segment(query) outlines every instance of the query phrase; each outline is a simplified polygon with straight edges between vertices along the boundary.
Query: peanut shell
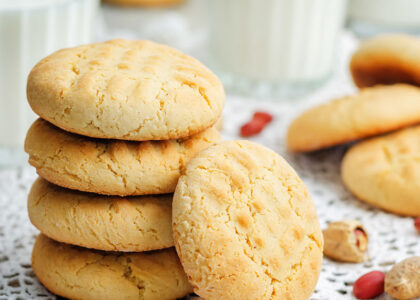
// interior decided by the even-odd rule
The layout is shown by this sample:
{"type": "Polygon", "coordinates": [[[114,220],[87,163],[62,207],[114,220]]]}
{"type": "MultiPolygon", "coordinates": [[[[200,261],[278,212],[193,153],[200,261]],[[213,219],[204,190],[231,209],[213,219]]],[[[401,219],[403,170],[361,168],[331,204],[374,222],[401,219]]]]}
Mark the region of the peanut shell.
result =
{"type": "Polygon", "coordinates": [[[342,220],[344,221],[333,222],[323,231],[324,239],[324,254],[330,258],[338,261],[349,262],[364,262],[367,258],[367,251],[368,235],[362,224],[356,220],[342,220]],[[358,240],[358,238],[355,233],[355,230],[361,230],[365,236],[358,240]]]}
{"type": "Polygon", "coordinates": [[[386,274],[385,281],[385,291],[391,296],[396,299],[412,299],[420,297],[420,256],[408,258],[394,265],[390,271],[386,274]]]}

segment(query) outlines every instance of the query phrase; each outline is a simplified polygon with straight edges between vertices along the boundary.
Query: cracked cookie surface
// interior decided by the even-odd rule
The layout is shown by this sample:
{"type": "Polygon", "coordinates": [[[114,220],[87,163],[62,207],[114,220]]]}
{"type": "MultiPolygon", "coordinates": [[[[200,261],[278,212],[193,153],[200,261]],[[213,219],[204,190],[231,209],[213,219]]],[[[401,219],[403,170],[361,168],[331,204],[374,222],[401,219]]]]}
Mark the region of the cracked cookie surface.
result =
{"type": "Polygon", "coordinates": [[[142,141],[175,139],[190,136],[212,126],[220,118],[225,98],[222,84],[215,75],[197,60],[174,49],[166,46],[147,41],[112,40],[110,41],[59,50],[39,62],[32,70],[28,78],[27,93],[29,103],[34,111],[44,119],[67,131],[91,137],[142,141]]]}
{"type": "Polygon", "coordinates": [[[410,216],[420,216],[420,200],[419,196],[420,184],[420,126],[415,126],[387,135],[370,139],[357,144],[350,148],[343,158],[341,169],[341,173],[343,182],[348,189],[361,200],[393,213],[410,216]]]}
{"type": "Polygon", "coordinates": [[[158,251],[128,254],[90,250],[56,242],[41,234],[37,237],[32,254],[32,267],[36,275],[46,288],[56,294],[70,299],[109,300],[119,299],[160,300],[172,300],[188,295],[192,290],[174,249],[172,248],[158,251]]]}
{"type": "Polygon", "coordinates": [[[308,299],[315,287],[321,267],[323,242],[320,227],[314,206],[306,188],[296,173],[282,157],[267,148],[248,141],[229,141],[211,147],[201,152],[191,160],[180,179],[174,195],[173,208],[173,225],[175,245],[182,264],[197,294],[206,299],[308,299]]]}
{"type": "Polygon", "coordinates": [[[415,124],[420,123],[420,88],[404,84],[397,84],[389,86],[379,86],[361,89],[358,94],[337,99],[306,111],[293,121],[288,130],[287,137],[287,145],[290,150],[298,152],[313,151],[363,138],[388,132],[415,124]]]}
{"type": "Polygon", "coordinates": [[[172,195],[125,197],[116,197],[104,196],[65,189],[50,183],[39,177],[34,183],[28,197],[28,213],[31,221],[40,231],[54,240],[88,248],[110,251],[146,251],[167,248],[173,246],[171,219],[171,213],[172,195]]]}
{"type": "Polygon", "coordinates": [[[143,195],[173,193],[178,179],[187,162],[200,151],[220,141],[220,135],[215,128],[210,128],[189,138],[175,140],[138,142],[113,140],[94,139],[66,132],[41,119],[37,119],[29,130],[25,142],[25,150],[29,155],[29,163],[37,169],[37,173],[42,177],[55,184],[68,188],[101,194],[125,196],[132,195],[143,195]]]}

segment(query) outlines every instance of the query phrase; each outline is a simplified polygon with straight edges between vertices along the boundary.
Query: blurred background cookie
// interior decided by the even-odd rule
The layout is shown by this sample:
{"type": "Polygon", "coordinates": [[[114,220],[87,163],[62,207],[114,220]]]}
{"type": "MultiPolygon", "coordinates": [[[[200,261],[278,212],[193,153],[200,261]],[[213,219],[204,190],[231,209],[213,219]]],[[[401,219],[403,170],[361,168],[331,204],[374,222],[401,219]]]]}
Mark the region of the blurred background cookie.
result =
{"type": "Polygon", "coordinates": [[[363,138],[388,132],[414,124],[420,123],[420,88],[404,84],[397,84],[389,86],[379,86],[362,89],[355,95],[340,98],[305,111],[292,122],[288,129],[287,136],[287,145],[290,151],[307,152],[333,146],[363,138]]]}
{"type": "Polygon", "coordinates": [[[414,36],[398,34],[392,35],[383,35],[363,41],[359,49],[353,54],[350,64],[350,68],[355,84],[359,87],[367,87],[379,84],[385,84],[406,83],[416,85],[420,85],[420,58],[418,54],[420,51],[420,38],[414,36]]]}
{"type": "Polygon", "coordinates": [[[375,206],[396,214],[411,216],[420,216],[420,200],[419,196],[420,184],[420,125],[383,136],[374,138],[361,142],[350,148],[344,157],[341,168],[343,182],[350,191],[360,199],[375,206]]]}

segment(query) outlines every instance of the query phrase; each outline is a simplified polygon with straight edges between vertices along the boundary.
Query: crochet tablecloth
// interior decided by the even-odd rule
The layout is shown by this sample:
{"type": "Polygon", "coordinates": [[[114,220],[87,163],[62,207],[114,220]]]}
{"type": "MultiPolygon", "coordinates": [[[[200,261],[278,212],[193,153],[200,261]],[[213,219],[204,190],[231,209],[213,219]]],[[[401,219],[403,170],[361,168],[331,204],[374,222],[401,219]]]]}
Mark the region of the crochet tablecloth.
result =
{"type": "MultiPolygon", "coordinates": [[[[359,201],[344,188],[340,178],[340,163],[347,146],[343,146],[310,154],[292,154],[285,149],[285,135],[289,122],[304,109],[338,96],[346,95],[355,91],[347,70],[348,58],[357,45],[357,40],[349,33],[344,33],[341,39],[337,67],[333,76],[322,88],[299,100],[256,99],[228,94],[224,117],[224,127],[222,132],[225,139],[239,139],[238,130],[241,124],[247,121],[255,110],[270,111],[274,116],[274,120],[260,135],[251,139],[268,147],[282,155],[296,170],[308,187],[315,203],[322,228],[326,228],[327,222],[351,218],[360,220],[365,226],[369,234],[369,260],[364,263],[355,264],[339,263],[324,258],[322,271],[312,299],[352,299],[352,285],[359,276],[371,270],[388,271],[394,263],[411,256],[420,254],[420,236],[415,232],[412,218],[406,218],[387,213],[359,201]]],[[[26,200],[29,189],[36,176],[35,171],[29,167],[0,169],[0,300],[13,299],[57,299],[48,292],[34,276],[30,260],[33,243],[38,232],[29,222],[26,207],[26,200]]],[[[176,13],[169,12],[168,19],[175,23],[179,21],[176,13]]],[[[108,37],[103,25],[98,37],[102,39],[108,37]]],[[[159,30],[150,32],[170,44],[175,44],[159,35],[159,30]]],[[[188,29],[181,26],[181,35],[188,29]]],[[[379,299],[390,299],[385,294],[379,299]]],[[[144,33],[142,37],[153,38],[144,33]]],[[[195,37],[196,41],[202,40],[195,37]]]]}

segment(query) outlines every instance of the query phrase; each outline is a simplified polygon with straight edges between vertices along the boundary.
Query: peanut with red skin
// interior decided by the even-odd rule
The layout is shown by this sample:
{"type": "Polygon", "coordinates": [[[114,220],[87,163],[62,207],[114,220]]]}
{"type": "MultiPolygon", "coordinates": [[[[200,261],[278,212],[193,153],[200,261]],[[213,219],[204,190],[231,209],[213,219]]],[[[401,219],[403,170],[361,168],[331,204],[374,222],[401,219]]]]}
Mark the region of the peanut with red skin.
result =
{"type": "Polygon", "coordinates": [[[264,112],[258,111],[254,113],[253,118],[254,120],[259,119],[257,120],[262,120],[267,124],[272,121],[273,118],[271,114],[264,112]]]}
{"type": "Polygon", "coordinates": [[[249,137],[257,134],[261,132],[265,126],[265,122],[260,120],[253,120],[245,124],[241,127],[241,136],[244,137],[249,137]]]}
{"type": "Polygon", "coordinates": [[[255,135],[259,133],[265,128],[267,124],[271,122],[273,118],[269,113],[263,112],[255,112],[252,119],[241,127],[240,130],[240,135],[243,137],[249,137],[255,135]]]}
{"type": "Polygon", "coordinates": [[[354,232],[356,239],[356,246],[363,252],[367,251],[367,244],[368,242],[366,234],[363,230],[364,229],[356,228],[354,231],[354,232]]]}
{"type": "Polygon", "coordinates": [[[378,271],[372,271],[367,273],[360,277],[355,282],[353,286],[353,292],[354,296],[358,299],[370,299],[374,298],[378,296],[384,292],[384,287],[385,273],[378,271]]]}
{"type": "Polygon", "coordinates": [[[418,218],[415,218],[414,223],[414,225],[418,233],[420,233],[420,217],[416,217],[418,218]]]}

